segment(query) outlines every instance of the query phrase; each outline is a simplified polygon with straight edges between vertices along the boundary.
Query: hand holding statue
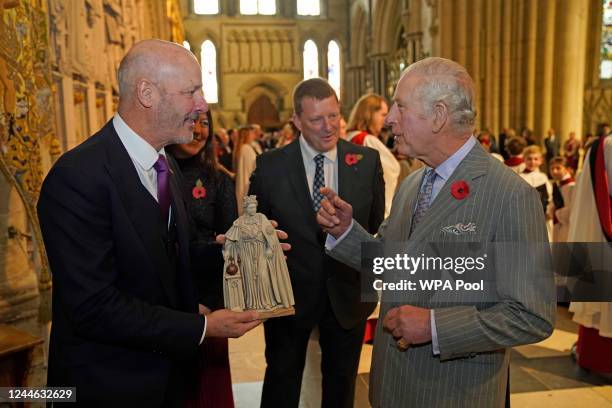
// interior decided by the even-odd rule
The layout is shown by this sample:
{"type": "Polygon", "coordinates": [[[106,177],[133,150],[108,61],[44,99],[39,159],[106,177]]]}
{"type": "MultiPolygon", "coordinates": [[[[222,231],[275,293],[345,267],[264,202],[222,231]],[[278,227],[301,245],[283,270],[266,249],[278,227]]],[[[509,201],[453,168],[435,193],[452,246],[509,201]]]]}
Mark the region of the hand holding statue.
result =
{"type": "Polygon", "coordinates": [[[293,292],[288,270],[283,251],[291,247],[287,244],[281,244],[278,238],[286,238],[287,234],[281,231],[275,230],[276,223],[272,223],[262,214],[257,212],[257,201],[255,196],[245,196],[244,201],[244,214],[236,220],[226,234],[217,237],[217,242],[223,242],[224,270],[223,282],[224,286],[224,300],[226,308],[233,311],[257,310],[262,318],[277,317],[295,314],[293,292]]]}

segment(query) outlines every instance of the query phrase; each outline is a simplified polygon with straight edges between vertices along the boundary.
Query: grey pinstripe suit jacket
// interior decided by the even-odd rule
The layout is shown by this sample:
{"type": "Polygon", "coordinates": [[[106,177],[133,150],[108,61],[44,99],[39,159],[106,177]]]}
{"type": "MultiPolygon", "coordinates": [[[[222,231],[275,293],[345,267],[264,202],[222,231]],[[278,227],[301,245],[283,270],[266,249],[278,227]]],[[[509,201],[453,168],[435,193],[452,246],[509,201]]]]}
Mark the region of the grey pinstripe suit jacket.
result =
{"type": "MultiPolygon", "coordinates": [[[[434,356],[431,344],[412,347],[403,352],[399,351],[391,335],[382,331],[382,324],[378,325],[375,339],[370,382],[370,401],[374,407],[504,407],[509,359],[509,347],[541,341],[553,332],[555,311],[554,290],[549,251],[541,258],[512,253],[512,261],[495,266],[495,301],[480,302],[467,299],[457,299],[453,304],[424,300],[415,305],[434,309],[440,355],[434,356]]],[[[547,243],[547,236],[542,207],[536,191],[503,164],[491,157],[477,143],[460,164],[438,194],[424,218],[408,237],[423,170],[411,174],[402,184],[394,199],[390,215],[381,226],[376,239],[385,242],[405,242],[407,254],[421,254],[419,246],[429,242],[479,242],[488,244],[502,242],[547,243]],[[445,226],[471,222],[477,224],[476,234],[454,236],[440,229],[445,226]],[[451,184],[464,179],[470,186],[469,196],[458,201],[451,195],[451,184]]],[[[355,223],[352,231],[329,252],[331,256],[356,268],[360,267],[361,243],[375,241],[373,237],[355,223]]],[[[403,294],[383,292],[380,318],[392,307],[407,303],[396,297],[403,294]]]]}

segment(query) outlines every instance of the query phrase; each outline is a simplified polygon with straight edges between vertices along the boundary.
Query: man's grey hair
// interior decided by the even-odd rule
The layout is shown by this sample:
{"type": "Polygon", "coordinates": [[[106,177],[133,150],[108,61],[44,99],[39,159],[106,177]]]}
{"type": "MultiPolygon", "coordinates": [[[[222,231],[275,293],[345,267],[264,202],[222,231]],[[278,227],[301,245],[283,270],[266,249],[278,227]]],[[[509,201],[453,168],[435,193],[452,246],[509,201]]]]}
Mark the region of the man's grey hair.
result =
{"type": "Polygon", "coordinates": [[[420,84],[416,86],[414,98],[420,102],[427,114],[432,115],[435,103],[442,102],[447,106],[452,124],[459,129],[473,131],[476,117],[476,109],[474,103],[474,83],[466,69],[456,62],[447,59],[436,57],[431,57],[419,61],[411,65],[406,69],[405,74],[416,74],[422,78],[420,84]]]}

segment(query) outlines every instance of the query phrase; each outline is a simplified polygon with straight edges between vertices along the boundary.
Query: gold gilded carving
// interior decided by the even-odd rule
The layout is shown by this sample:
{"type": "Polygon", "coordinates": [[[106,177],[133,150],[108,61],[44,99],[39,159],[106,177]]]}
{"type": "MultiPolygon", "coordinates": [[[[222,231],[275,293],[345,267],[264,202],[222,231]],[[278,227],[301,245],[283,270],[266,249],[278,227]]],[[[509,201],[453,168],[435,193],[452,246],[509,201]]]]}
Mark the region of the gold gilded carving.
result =
{"type": "MultiPolygon", "coordinates": [[[[42,181],[41,140],[50,141],[46,144],[53,147],[53,127],[54,119],[51,88],[51,79],[48,55],[49,41],[47,34],[47,19],[44,10],[26,1],[10,1],[0,0],[0,81],[2,85],[0,96],[1,115],[0,126],[0,171],[12,187],[18,192],[28,216],[35,245],[38,251],[40,269],[39,280],[39,289],[41,293],[41,309],[39,315],[40,321],[47,322],[50,317],[50,275],[42,240],[35,207],[42,181]]],[[[55,144],[54,152],[58,149],[55,144]]]]}
{"type": "Polygon", "coordinates": [[[167,0],[166,3],[168,20],[170,24],[171,34],[171,41],[182,44],[184,37],[184,30],[182,22],[182,18],[180,12],[178,3],[174,0],[167,0]]]}
{"type": "Polygon", "coordinates": [[[74,104],[77,105],[83,103],[85,99],[85,92],[81,90],[77,91],[78,90],[75,90],[74,95],[74,104]]]}

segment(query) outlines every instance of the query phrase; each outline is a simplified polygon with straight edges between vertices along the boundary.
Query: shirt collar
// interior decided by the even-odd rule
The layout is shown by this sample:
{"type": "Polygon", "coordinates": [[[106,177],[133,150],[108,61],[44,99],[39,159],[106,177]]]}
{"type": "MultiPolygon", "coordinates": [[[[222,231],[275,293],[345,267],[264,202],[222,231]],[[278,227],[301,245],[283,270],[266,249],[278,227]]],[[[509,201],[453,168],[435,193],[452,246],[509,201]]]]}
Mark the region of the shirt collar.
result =
{"type": "Polygon", "coordinates": [[[435,169],[437,176],[441,178],[445,181],[447,181],[459,165],[475,145],[476,139],[471,135],[464,144],[464,145],[437,167],[435,169]]]}
{"type": "Polygon", "coordinates": [[[113,125],[120,139],[131,158],[141,166],[146,171],[150,170],[158,159],[159,155],[161,154],[165,156],[165,149],[163,148],[158,152],[146,141],[128,126],[118,113],[115,113],[113,120],[113,125]]]}
{"type": "MultiPolygon", "coordinates": [[[[303,156],[306,161],[313,161],[315,156],[321,153],[317,151],[308,144],[302,135],[300,135],[299,140],[300,145],[303,156]]],[[[322,153],[329,161],[335,162],[337,158],[337,144],[332,149],[326,152],[322,153]]]]}

